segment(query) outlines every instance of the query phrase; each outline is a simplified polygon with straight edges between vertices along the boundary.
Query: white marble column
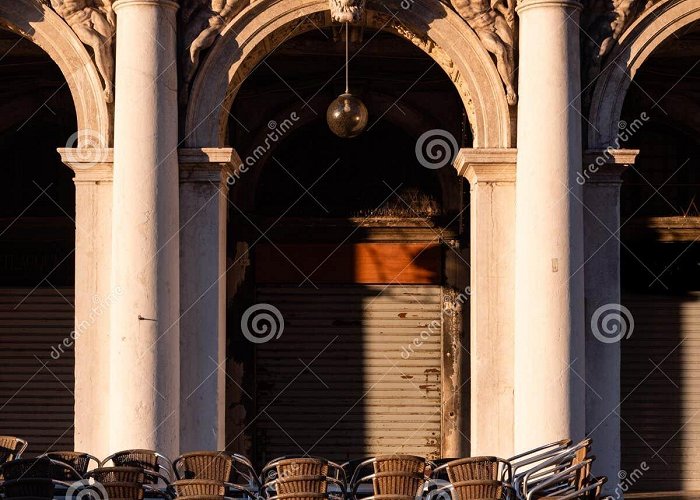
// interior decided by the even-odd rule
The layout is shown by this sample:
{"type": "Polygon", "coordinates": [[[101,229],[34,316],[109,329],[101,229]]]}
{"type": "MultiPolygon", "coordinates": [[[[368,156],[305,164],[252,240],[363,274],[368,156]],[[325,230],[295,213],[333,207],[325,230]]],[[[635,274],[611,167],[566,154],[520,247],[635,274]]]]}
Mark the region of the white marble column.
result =
{"type": "Polygon", "coordinates": [[[583,247],[582,188],[576,181],[582,159],[581,142],[579,32],[578,19],[581,5],[578,1],[556,0],[522,0],[517,9],[520,19],[519,46],[519,72],[518,139],[516,197],[515,380],[515,449],[520,451],[566,437],[578,439],[584,436],[585,408],[585,385],[583,247]]]}
{"type": "Polygon", "coordinates": [[[75,417],[74,437],[76,450],[87,452],[99,457],[106,456],[109,450],[109,399],[104,396],[109,393],[110,374],[109,335],[110,311],[114,302],[120,300],[120,290],[111,290],[109,270],[111,265],[112,185],[112,150],[87,148],[73,149],[64,148],[59,150],[63,162],[73,170],[76,191],[75,292],[75,417]]]}
{"type": "Polygon", "coordinates": [[[108,394],[111,404],[110,447],[114,450],[136,447],[155,449],[172,457],[179,453],[180,370],[179,349],[179,210],[176,26],[177,3],[170,0],[117,0],[113,6],[117,16],[117,39],[115,113],[112,269],[112,286],[123,289],[123,298],[114,305],[111,323],[110,354],[111,389],[108,394]]]}
{"type": "Polygon", "coordinates": [[[181,293],[180,300],[181,398],[180,443],[182,452],[206,449],[216,450],[225,448],[226,333],[226,238],[228,178],[233,172],[233,166],[241,164],[236,154],[231,148],[180,149],[180,245],[181,293]]]}
{"type": "Polygon", "coordinates": [[[620,409],[620,339],[605,335],[600,322],[594,318],[616,313],[616,306],[621,303],[620,252],[620,195],[621,175],[635,160],[638,150],[600,150],[586,152],[582,169],[577,181],[583,186],[585,253],[586,383],[586,433],[593,438],[597,459],[593,466],[595,475],[606,475],[611,480],[607,486],[609,491],[614,490],[621,464],[620,409]]]}
{"type": "Polygon", "coordinates": [[[455,168],[469,181],[471,194],[470,204],[471,230],[470,238],[471,260],[470,362],[471,366],[471,456],[483,455],[512,456],[514,447],[513,438],[514,412],[513,403],[514,321],[515,201],[516,149],[462,149],[455,160],[455,168]]]}

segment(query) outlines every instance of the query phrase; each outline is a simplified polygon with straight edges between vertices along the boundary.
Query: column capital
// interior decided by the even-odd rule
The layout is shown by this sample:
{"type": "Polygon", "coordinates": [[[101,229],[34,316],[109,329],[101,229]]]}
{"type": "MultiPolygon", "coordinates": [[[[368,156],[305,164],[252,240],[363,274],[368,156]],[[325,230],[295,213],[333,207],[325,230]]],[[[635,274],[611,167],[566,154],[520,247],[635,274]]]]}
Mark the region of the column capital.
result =
{"type": "Polygon", "coordinates": [[[494,149],[488,148],[463,148],[458,153],[453,164],[459,175],[466,178],[471,186],[481,183],[514,183],[516,175],[516,163],[517,149],[511,148],[494,149]]]}
{"type": "Polygon", "coordinates": [[[622,174],[635,163],[639,150],[627,149],[616,149],[608,148],[606,149],[589,149],[584,152],[583,159],[582,171],[577,174],[577,183],[582,184],[588,182],[595,184],[620,184],[622,181],[622,174]]]}
{"type": "Polygon", "coordinates": [[[183,148],[178,150],[178,154],[180,169],[180,183],[227,183],[227,179],[235,175],[237,168],[241,163],[240,158],[235,150],[231,148],[183,148]]]}
{"type": "Polygon", "coordinates": [[[177,1],[171,0],[117,0],[112,6],[113,10],[117,13],[119,9],[130,6],[144,6],[142,5],[161,7],[169,8],[175,10],[179,10],[179,5],[177,1]]]}
{"type": "Polygon", "coordinates": [[[583,7],[582,3],[577,0],[520,0],[516,8],[516,12],[519,14],[526,9],[531,9],[539,7],[558,7],[564,9],[569,9],[581,11],[583,7]]]}
{"type": "Polygon", "coordinates": [[[74,182],[77,183],[85,182],[89,183],[102,182],[111,182],[113,174],[113,148],[58,148],[58,151],[64,164],[71,168],[75,174],[74,182]]]}

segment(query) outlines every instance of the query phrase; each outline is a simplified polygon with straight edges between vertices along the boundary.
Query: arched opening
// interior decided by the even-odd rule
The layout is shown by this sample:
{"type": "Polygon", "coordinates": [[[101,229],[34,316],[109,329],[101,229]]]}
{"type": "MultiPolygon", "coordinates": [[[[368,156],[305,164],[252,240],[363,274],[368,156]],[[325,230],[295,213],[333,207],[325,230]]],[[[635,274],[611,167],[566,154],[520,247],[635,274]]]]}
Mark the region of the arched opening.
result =
{"type": "MultiPolygon", "coordinates": [[[[203,62],[192,84],[184,127],[185,147],[220,147],[226,144],[230,106],[248,74],[287,41],[306,32],[329,28],[332,24],[326,0],[287,0],[279,1],[264,0],[254,3],[239,13],[223,31],[203,62]]],[[[404,38],[420,49],[448,74],[457,89],[474,134],[473,146],[477,148],[509,148],[512,143],[511,111],[507,103],[504,88],[495,65],[476,35],[462,18],[447,5],[437,0],[429,0],[412,3],[408,10],[399,2],[379,2],[368,0],[367,15],[363,21],[365,29],[386,31],[404,38]]]]}
{"type": "Polygon", "coordinates": [[[621,116],[624,127],[620,133],[625,147],[640,149],[636,165],[624,174],[621,195],[621,261],[623,304],[630,309],[634,322],[633,335],[622,343],[621,385],[622,468],[630,473],[644,465],[643,471],[629,488],[633,491],[699,491],[700,483],[697,473],[700,462],[697,436],[700,431],[697,404],[700,387],[696,369],[700,342],[700,209],[698,195],[700,184],[700,125],[697,108],[700,73],[697,63],[700,52],[700,25],[696,22],[685,27],[661,43],[639,68],[625,98],[621,116]]]}
{"type": "MultiPolygon", "coordinates": [[[[409,453],[437,458],[448,448],[442,433],[443,417],[457,392],[468,402],[468,382],[444,377],[444,361],[461,365],[451,371],[467,373],[468,317],[446,311],[468,284],[468,189],[447,160],[442,168],[434,168],[415,149],[422,134],[437,131],[455,141],[448,156],[472,143],[465,111],[452,81],[430,57],[410,43],[390,33],[367,29],[353,31],[350,87],[368,106],[370,118],[366,132],[352,140],[333,137],[325,122],[326,107],[343,89],[344,44],[334,29],[320,29],[289,39],[255,68],[239,90],[230,112],[229,143],[238,151],[246,167],[237,178],[229,196],[228,283],[228,337],[227,442],[262,463],[274,457],[291,454],[319,455],[338,460],[387,453],[409,453]],[[245,336],[242,323],[250,307],[266,303],[279,310],[286,323],[281,337],[258,345],[245,336]]],[[[468,429],[468,409],[459,409],[460,428],[468,429]]],[[[467,436],[462,435],[449,449],[467,449],[467,436]]]]}
{"type": "Polygon", "coordinates": [[[69,86],[61,71],[48,54],[30,41],[12,32],[0,30],[0,153],[4,178],[0,188],[0,399],[0,434],[21,436],[30,442],[29,454],[43,453],[51,449],[73,449],[74,363],[73,344],[74,312],[75,191],[70,170],[62,164],[56,148],[76,145],[77,118],[69,86]]]}

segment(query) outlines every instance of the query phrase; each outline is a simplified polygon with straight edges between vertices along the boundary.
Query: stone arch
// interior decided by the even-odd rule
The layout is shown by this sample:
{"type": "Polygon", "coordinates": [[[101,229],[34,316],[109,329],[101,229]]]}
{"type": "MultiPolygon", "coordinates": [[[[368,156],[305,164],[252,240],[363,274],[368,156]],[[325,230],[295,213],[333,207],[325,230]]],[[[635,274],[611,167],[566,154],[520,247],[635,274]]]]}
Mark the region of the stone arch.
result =
{"type": "Polygon", "coordinates": [[[648,10],[630,26],[620,39],[618,46],[610,53],[608,61],[613,61],[600,76],[593,95],[590,113],[590,124],[588,132],[588,147],[596,149],[612,146],[618,133],[618,125],[628,88],[637,71],[658,46],[670,37],[690,24],[700,19],[700,0],[671,0],[659,4],[648,10]]]}
{"type": "Polygon", "coordinates": [[[65,78],[74,102],[79,130],[79,141],[89,141],[93,147],[98,140],[106,147],[111,145],[111,122],[109,110],[103,96],[103,88],[99,75],[87,50],[64,20],[49,7],[38,0],[14,0],[10,2],[0,2],[0,27],[18,34],[31,41],[44,50],[59,68],[65,78]]]}
{"type": "MultiPolygon", "coordinates": [[[[392,33],[407,39],[435,60],[453,81],[464,104],[474,136],[474,147],[506,148],[512,145],[511,119],[503,85],[492,59],[482,46],[477,36],[460,16],[438,0],[406,0],[402,3],[369,0],[366,22],[367,27],[392,33]]],[[[264,57],[289,38],[311,30],[331,26],[327,0],[261,0],[244,9],[225,29],[203,63],[193,83],[185,119],[185,143],[187,147],[221,147],[225,145],[229,109],[241,84],[252,70],[264,57]]]]}

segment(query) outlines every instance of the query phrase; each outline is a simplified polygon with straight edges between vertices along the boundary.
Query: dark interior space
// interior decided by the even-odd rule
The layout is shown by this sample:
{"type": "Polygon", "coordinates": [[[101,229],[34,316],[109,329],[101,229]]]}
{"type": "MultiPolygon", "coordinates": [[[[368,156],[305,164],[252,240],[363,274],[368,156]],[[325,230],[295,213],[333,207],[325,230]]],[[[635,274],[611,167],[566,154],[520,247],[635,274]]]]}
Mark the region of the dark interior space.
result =
{"type": "MultiPolygon", "coordinates": [[[[350,90],[364,101],[370,113],[366,131],[355,139],[339,139],[329,131],[325,115],[327,106],[343,89],[344,42],[338,32],[317,30],[289,40],[254,70],[236,96],[229,124],[231,142],[247,166],[230,191],[228,310],[229,370],[235,380],[228,389],[227,440],[260,463],[279,455],[320,455],[341,461],[394,449],[430,457],[440,457],[441,399],[442,297],[447,283],[465,289],[465,275],[456,276],[449,263],[468,254],[468,189],[450,165],[438,170],[423,167],[416,156],[416,139],[431,129],[446,129],[462,147],[472,143],[462,103],[450,80],[430,58],[406,41],[382,32],[355,32],[349,53],[365,47],[350,63],[350,90]],[[242,313],[255,303],[270,303],[280,310],[286,322],[283,336],[255,347],[240,334],[242,313]],[[428,328],[434,329],[421,350],[403,360],[404,347],[428,328]]],[[[467,320],[460,319],[462,342],[468,342],[467,320]]],[[[468,395],[468,384],[458,389],[468,395]]]]}
{"type": "Polygon", "coordinates": [[[692,444],[700,424],[694,416],[700,391],[692,360],[697,356],[698,335],[697,320],[700,309],[700,247],[697,242],[700,234],[700,123],[699,119],[700,69],[697,64],[700,53],[700,30],[694,25],[659,47],[638,72],[626,98],[623,119],[628,125],[637,120],[640,126],[623,146],[641,150],[636,165],[625,173],[623,178],[621,212],[622,236],[621,258],[623,302],[631,311],[635,322],[634,333],[622,345],[622,452],[624,470],[634,470],[644,460],[650,469],[634,486],[634,491],[679,491],[689,487],[683,478],[695,477],[700,458],[692,444]]]}
{"type": "Polygon", "coordinates": [[[74,410],[74,349],[55,351],[74,329],[74,308],[75,190],[70,169],[62,163],[55,148],[76,146],[70,141],[77,128],[72,98],[65,78],[47,54],[34,44],[9,31],[0,30],[0,151],[3,181],[0,185],[0,399],[4,402],[0,411],[0,435],[21,435],[29,440],[28,457],[53,448],[72,449],[74,410]]]}

